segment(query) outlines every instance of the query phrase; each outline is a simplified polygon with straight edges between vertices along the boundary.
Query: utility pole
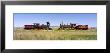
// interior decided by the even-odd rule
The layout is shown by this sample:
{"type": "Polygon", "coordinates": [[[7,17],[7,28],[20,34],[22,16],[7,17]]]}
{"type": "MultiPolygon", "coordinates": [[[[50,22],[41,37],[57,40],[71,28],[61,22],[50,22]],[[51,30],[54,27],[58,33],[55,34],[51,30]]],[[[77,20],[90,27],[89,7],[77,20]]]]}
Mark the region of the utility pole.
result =
{"type": "Polygon", "coordinates": [[[62,27],[61,27],[63,30],[63,20],[62,23],[62,27]]]}

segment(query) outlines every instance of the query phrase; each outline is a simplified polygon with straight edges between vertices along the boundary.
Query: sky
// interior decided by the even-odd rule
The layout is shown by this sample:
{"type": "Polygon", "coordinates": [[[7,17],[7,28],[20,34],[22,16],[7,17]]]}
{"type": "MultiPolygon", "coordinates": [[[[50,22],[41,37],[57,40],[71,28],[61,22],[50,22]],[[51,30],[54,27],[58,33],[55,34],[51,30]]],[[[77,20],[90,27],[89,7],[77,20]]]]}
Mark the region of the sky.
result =
{"type": "Polygon", "coordinates": [[[62,23],[66,24],[75,23],[78,25],[79,24],[86,24],[90,27],[97,27],[97,14],[95,13],[14,13],[13,17],[14,15],[13,19],[14,17],[14,27],[23,27],[25,25],[33,25],[33,23],[40,23],[40,26],[42,24],[46,24],[47,21],[50,22],[50,26],[60,26],[60,23],[64,22],[62,23]]]}

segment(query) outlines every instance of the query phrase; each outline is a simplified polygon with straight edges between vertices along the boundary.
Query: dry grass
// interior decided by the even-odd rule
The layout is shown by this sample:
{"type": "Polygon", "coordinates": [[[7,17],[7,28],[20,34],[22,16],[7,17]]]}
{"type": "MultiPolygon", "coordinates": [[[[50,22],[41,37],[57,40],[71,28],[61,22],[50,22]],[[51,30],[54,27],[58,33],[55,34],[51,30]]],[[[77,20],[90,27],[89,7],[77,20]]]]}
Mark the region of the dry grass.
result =
{"type": "Polygon", "coordinates": [[[18,28],[14,30],[14,35],[13,39],[16,40],[96,40],[97,38],[97,34],[96,36],[97,32],[96,29],[84,30],[55,30],[57,29],[51,30],[46,31],[48,30],[25,30],[21,28],[18,28]]]}

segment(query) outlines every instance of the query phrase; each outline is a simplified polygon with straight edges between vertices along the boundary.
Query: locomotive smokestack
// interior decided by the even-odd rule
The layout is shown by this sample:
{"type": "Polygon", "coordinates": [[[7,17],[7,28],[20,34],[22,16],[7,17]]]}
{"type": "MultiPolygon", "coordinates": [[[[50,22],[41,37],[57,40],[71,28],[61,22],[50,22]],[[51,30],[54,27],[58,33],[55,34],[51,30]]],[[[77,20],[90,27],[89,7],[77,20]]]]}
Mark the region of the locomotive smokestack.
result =
{"type": "Polygon", "coordinates": [[[47,29],[49,29],[50,23],[49,22],[45,22],[47,23],[47,29]]]}

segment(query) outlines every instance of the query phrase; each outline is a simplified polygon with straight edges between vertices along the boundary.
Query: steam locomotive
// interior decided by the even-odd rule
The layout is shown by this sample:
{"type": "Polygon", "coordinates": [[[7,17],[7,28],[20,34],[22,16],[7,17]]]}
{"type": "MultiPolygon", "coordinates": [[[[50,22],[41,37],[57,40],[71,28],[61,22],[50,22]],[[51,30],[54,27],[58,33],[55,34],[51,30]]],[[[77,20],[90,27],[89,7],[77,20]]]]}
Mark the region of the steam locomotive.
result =
{"type": "Polygon", "coordinates": [[[36,29],[40,30],[41,29],[48,30],[52,30],[52,28],[50,28],[50,24],[51,23],[47,22],[46,21],[47,25],[42,24],[41,26],[39,23],[33,23],[33,25],[24,25],[24,29],[36,29]]]}
{"type": "Polygon", "coordinates": [[[64,29],[77,30],[88,30],[88,25],[78,25],[70,23],[70,25],[66,24],[68,25],[62,24],[60,24],[60,28],[58,29],[64,29]]]}

